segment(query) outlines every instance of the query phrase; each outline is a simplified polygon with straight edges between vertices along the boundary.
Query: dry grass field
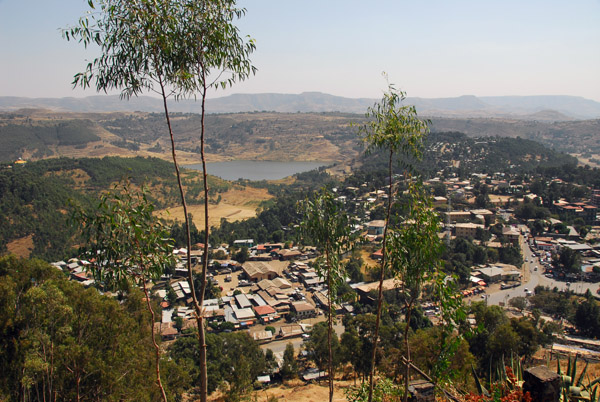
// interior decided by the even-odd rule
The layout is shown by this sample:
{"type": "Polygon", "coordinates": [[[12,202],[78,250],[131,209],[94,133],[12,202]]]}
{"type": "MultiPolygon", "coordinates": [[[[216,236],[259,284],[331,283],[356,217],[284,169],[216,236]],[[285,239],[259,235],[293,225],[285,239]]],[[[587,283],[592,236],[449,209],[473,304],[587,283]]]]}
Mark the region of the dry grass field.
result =
{"type": "MultiPolygon", "coordinates": [[[[232,221],[244,220],[256,216],[256,212],[261,202],[273,198],[265,189],[247,187],[243,189],[235,188],[221,194],[221,200],[218,205],[213,204],[209,204],[209,226],[218,226],[222,218],[232,221]]],[[[199,228],[204,227],[204,204],[188,205],[188,213],[192,214],[194,220],[194,224],[199,228]]],[[[159,211],[160,216],[167,219],[182,221],[184,220],[183,208],[180,206],[159,211]]]]}
{"type": "MultiPolygon", "coordinates": [[[[277,401],[297,402],[318,402],[327,401],[329,397],[329,390],[326,380],[320,383],[315,383],[307,384],[300,380],[293,380],[284,384],[253,392],[248,400],[259,402],[268,402],[270,397],[272,401],[274,397],[277,401]]],[[[341,381],[336,379],[334,386],[334,394],[333,401],[339,402],[347,400],[344,393],[345,389],[353,385],[353,381],[341,381]]],[[[224,396],[215,391],[208,399],[212,402],[219,402],[224,401],[224,396]]]]}

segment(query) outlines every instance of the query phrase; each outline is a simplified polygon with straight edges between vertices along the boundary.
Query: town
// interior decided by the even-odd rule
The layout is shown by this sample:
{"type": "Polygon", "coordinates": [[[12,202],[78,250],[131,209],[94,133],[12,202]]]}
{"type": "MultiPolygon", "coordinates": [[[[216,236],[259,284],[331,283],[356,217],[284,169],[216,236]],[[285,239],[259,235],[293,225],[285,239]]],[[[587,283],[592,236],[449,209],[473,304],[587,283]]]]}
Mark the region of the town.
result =
{"type": "MultiPolygon", "coordinates": [[[[539,286],[585,294],[588,290],[596,296],[600,279],[600,253],[598,211],[600,200],[600,190],[585,191],[588,197],[553,200],[551,204],[533,190],[542,188],[540,176],[516,180],[505,173],[489,174],[472,174],[470,178],[444,177],[440,175],[425,181],[433,195],[433,205],[444,224],[439,236],[452,249],[458,243],[484,253],[484,257],[468,257],[475,263],[459,276],[461,294],[467,304],[480,301],[501,306],[513,314],[523,315],[523,305],[539,286]]],[[[319,276],[312,263],[319,254],[315,247],[298,245],[290,242],[255,244],[254,239],[239,239],[230,244],[208,245],[209,261],[209,292],[202,308],[210,331],[245,331],[265,349],[272,348],[280,366],[283,361],[283,351],[290,341],[302,355],[302,344],[309,339],[314,324],[324,320],[327,312],[327,288],[324,278],[319,276]]],[[[352,231],[359,238],[353,254],[362,260],[357,281],[347,276],[346,281],[352,296],[334,305],[336,316],[352,315],[359,305],[374,305],[379,282],[365,280],[381,258],[381,243],[386,221],[374,218],[387,200],[387,186],[370,190],[368,182],[358,186],[336,187],[336,200],[358,213],[352,216],[352,231]]],[[[154,326],[166,345],[189,332],[196,324],[190,304],[192,300],[185,266],[188,250],[181,248],[172,251],[179,261],[171,273],[152,285],[152,292],[162,307],[162,320],[154,326]]],[[[75,258],[65,262],[52,263],[85,286],[93,286],[94,282],[86,268],[89,262],[75,258]]],[[[422,308],[425,315],[434,323],[439,310],[435,303],[423,302],[422,308]]],[[[195,244],[190,252],[197,273],[205,244],[195,244]]],[[[384,292],[392,292],[401,286],[393,277],[384,281],[384,292]]],[[[546,188],[571,185],[559,179],[545,183],[546,188]]],[[[303,374],[306,381],[320,376],[309,370],[303,374]]],[[[560,342],[589,346],[586,342],[564,339],[560,342]]],[[[345,329],[339,324],[336,328],[340,337],[345,329]]],[[[269,381],[267,374],[261,381],[269,381]]],[[[345,256],[351,259],[352,251],[345,256]]]]}

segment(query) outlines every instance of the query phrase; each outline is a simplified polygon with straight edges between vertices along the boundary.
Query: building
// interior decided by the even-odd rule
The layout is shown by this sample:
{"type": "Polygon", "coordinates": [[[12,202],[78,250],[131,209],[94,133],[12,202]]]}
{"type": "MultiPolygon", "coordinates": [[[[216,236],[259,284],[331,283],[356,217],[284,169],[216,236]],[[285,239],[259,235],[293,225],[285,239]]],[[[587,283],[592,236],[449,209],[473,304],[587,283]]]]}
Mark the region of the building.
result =
{"type": "Polygon", "coordinates": [[[287,261],[300,258],[303,254],[299,250],[295,249],[282,249],[277,252],[278,258],[283,261],[287,261]]]}
{"type": "Polygon", "coordinates": [[[451,211],[445,213],[450,222],[454,222],[465,221],[470,220],[471,216],[471,212],[469,211],[451,211]]]}
{"type": "Polygon", "coordinates": [[[252,239],[242,239],[238,240],[235,240],[233,243],[234,246],[238,248],[244,247],[251,248],[254,246],[254,240],[252,239]]]}
{"type": "Polygon", "coordinates": [[[434,207],[439,207],[444,206],[446,205],[448,201],[446,197],[440,196],[434,196],[433,199],[433,203],[434,207]]]}
{"type": "Polygon", "coordinates": [[[562,219],[567,221],[571,221],[577,218],[582,218],[586,225],[593,225],[595,224],[598,207],[597,206],[585,203],[568,203],[562,200],[554,203],[553,205],[554,209],[559,215],[562,219]]]}
{"type": "Polygon", "coordinates": [[[295,311],[297,319],[302,319],[314,317],[317,315],[317,311],[315,307],[311,304],[307,302],[302,301],[292,302],[292,311],[295,311]]]}
{"type": "Polygon", "coordinates": [[[263,325],[277,320],[281,317],[277,313],[277,312],[274,308],[268,305],[261,306],[257,306],[253,307],[255,314],[263,325]]]}
{"type": "Polygon", "coordinates": [[[289,325],[282,325],[280,328],[278,335],[280,337],[285,338],[294,337],[298,337],[300,336],[305,332],[300,324],[291,324],[289,325]]]}
{"type": "Polygon", "coordinates": [[[456,237],[469,238],[467,237],[476,238],[477,229],[485,230],[485,226],[481,224],[469,223],[455,223],[455,233],[456,237]]]}
{"type": "MultiPolygon", "coordinates": [[[[373,298],[371,293],[378,291],[379,287],[379,281],[354,285],[350,286],[355,289],[358,295],[360,300],[364,302],[374,303],[375,299],[373,298]]],[[[383,280],[383,292],[391,291],[400,288],[402,283],[394,278],[383,280]]]]}
{"type": "Polygon", "coordinates": [[[248,279],[254,282],[258,282],[265,279],[273,279],[279,276],[278,270],[272,265],[266,262],[262,261],[246,261],[242,266],[244,273],[248,279]]]}
{"type": "Polygon", "coordinates": [[[521,247],[523,241],[523,237],[520,232],[516,229],[510,226],[506,227],[503,227],[502,232],[502,234],[506,239],[512,245],[516,247],[521,247]]]}
{"type": "Polygon", "coordinates": [[[502,268],[496,267],[486,267],[484,268],[480,268],[477,270],[480,273],[482,278],[488,283],[496,283],[501,281],[504,271],[502,268]]]}
{"type": "Polygon", "coordinates": [[[475,270],[479,272],[481,277],[488,283],[495,283],[501,281],[518,281],[521,276],[521,272],[514,265],[506,264],[502,264],[499,263],[492,266],[485,267],[475,270]]]}
{"type": "Polygon", "coordinates": [[[385,227],[385,221],[383,220],[376,220],[369,222],[367,225],[368,230],[368,234],[376,236],[383,235],[383,234],[385,227]]]}

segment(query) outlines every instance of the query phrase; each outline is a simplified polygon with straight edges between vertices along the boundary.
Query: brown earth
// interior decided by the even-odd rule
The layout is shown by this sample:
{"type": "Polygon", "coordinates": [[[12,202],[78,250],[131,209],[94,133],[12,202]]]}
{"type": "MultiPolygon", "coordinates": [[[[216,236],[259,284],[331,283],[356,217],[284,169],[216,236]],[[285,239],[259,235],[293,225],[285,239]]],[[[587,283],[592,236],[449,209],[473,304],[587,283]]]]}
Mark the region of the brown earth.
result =
{"type": "MultiPolygon", "coordinates": [[[[256,211],[262,202],[273,198],[266,189],[247,187],[242,189],[238,188],[231,189],[224,193],[221,193],[221,201],[217,204],[209,204],[209,226],[219,226],[222,217],[229,221],[235,221],[244,220],[256,216],[256,211]]],[[[204,226],[204,204],[197,204],[195,205],[188,205],[188,213],[192,214],[195,225],[199,228],[204,226]]],[[[166,219],[172,220],[183,221],[184,217],[183,208],[180,206],[159,211],[160,216],[166,219]]]]}
{"type": "Polygon", "coordinates": [[[28,236],[12,241],[7,244],[7,249],[9,254],[13,254],[17,256],[23,258],[28,258],[33,250],[34,246],[33,241],[33,234],[28,236]]]}
{"type": "MultiPolygon", "coordinates": [[[[327,382],[323,380],[320,384],[316,383],[307,384],[300,380],[288,381],[285,385],[281,385],[253,392],[248,400],[260,402],[266,402],[273,397],[280,401],[299,402],[318,402],[327,401],[329,397],[329,391],[327,382]]],[[[334,394],[333,401],[346,401],[344,390],[353,385],[353,381],[342,381],[336,380],[334,383],[334,394]]],[[[224,396],[218,393],[214,393],[209,397],[209,401],[218,402],[224,401],[224,396]]]]}

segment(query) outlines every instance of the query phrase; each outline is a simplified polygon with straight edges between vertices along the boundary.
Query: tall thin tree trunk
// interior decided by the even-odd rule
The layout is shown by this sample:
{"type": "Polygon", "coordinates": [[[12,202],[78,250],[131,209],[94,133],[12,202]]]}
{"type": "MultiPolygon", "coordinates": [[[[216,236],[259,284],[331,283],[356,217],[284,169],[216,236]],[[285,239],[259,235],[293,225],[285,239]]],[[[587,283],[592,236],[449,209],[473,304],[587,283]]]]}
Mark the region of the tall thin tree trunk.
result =
{"type": "Polygon", "coordinates": [[[328,285],[328,305],[329,309],[328,316],[328,342],[329,364],[329,374],[328,378],[329,392],[329,402],[332,402],[333,398],[334,386],[334,378],[332,344],[332,334],[333,330],[332,313],[332,291],[331,264],[330,259],[329,252],[327,252],[327,263],[328,273],[327,277],[328,285]]]}
{"type": "Polygon", "coordinates": [[[203,322],[203,316],[201,308],[196,297],[191,262],[191,244],[190,225],[186,201],[179,168],[177,160],[174,139],[167,102],[167,98],[164,84],[161,77],[159,77],[159,85],[160,85],[164,109],[168,127],[171,144],[172,156],[178,184],[184,216],[186,232],[187,248],[187,256],[186,263],[188,274],[188,281],[193,300],[195,314],[198,327],[198,335],[200,347],[200,356],[205,365],[201,365],[200,375],[201,379],[200,384],[201,401],[206,402],[207,395],[206,368],[205,361],[206,357],[203,322]]]}
{"type": "MultiPolygon", "coordinates": [[[[161,392],[161,395],[164,402],[167,402],[166,394],[161,380],[160,373],[160,349],[158,344],[157,344],[154,330],[155,314],[153,309],[151,305],[149,293],[146,285],[146,281],[142,277],[143,288],[144,294],[146,299],[147,307],[151,315],[151,324],[150,322],[151,330],[152,342],[155,349],[155,362],[156,382],[161,392]]],[[[79,383],[77,383],[78,391],[78,401],[79,399],[79,383]]]]}
{"type": "Polygon", "coordinates": [[[404,330],[404,342],[406,350],[406,356],[404,382],[404,392],[403,401],[406,402],[408,401],[408,387],[410,375],[411,359],[410,348],[408,338],[408,334],[410,326],[409,325],[410,320],[412,311],[412,301],[407,307],[407,311],[405,319],[406,323],[406,326],[404,330]]]}
{"type": "Polygon", "coordinates": [[[387,264],[386,251],[386,242],[391,212],[392,198],[392,171],[393,151],[390,149],[389,156],[388,170],[389,178],[388,201],[385,224],[383,236],[382,259],[378,293],[378,298],[375,330],[371,362],[371,368],[369,380],[369,389],[368,402],[372,402],[375,366],[376,360],[378,341],[380,326],[381,315],[383,296],[383,284],[385,276],[385,269],[387,264]]]}
{"type": "MultiPolygon", "coordinates": [[[[207,89],[206,84],[206,73],[203,63],[200,63],[200,73],[202,78],[203,88],[201,96],[201,155],[203,178],[204,202],[204,250],[202,256],[201,288],[200,291],[200,302],[195,301],[198,310],[203,305],[207,283],[208,257],[209,231],[209,200],[205,151],[205,105],[207,89]]],[[[200,346],[200,375],[201,401],[206,402],[207,396],[207,379],[206,344],[203,320],[204,320],[203,314],[198,315],[198,326],[200,346]]]]}

